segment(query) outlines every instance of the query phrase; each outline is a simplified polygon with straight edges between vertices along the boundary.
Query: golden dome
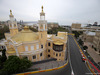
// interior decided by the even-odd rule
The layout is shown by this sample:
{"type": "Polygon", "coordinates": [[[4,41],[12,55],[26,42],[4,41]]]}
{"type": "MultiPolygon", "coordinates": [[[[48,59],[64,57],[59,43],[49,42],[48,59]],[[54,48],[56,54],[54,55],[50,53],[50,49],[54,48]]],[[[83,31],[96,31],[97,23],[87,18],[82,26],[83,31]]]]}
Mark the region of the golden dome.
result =
{"type": "Polygon", "coordinates": [[[12,40],[18,43],[25,42],[31,42],[39,39],[38,33],[37,35],[35,32],[34,32],[30,30],[29,29],[29,28],[25,26],[24,29],[25,30],[23,30],[11,38],[12,40]]]}

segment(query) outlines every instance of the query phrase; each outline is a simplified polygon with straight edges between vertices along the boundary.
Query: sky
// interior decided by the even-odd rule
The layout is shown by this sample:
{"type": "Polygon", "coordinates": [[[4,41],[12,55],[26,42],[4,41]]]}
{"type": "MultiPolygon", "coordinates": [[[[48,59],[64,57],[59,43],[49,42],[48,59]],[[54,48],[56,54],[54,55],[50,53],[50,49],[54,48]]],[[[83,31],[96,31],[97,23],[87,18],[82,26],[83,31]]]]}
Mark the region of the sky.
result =
{"type": "Polygon", "coordinates": [[[98,22],[100,25],[100,0],[0,0],[0,21],[4,21],[9,20],[10,9],[11,9],[13,14],[17,21],[21,20],[26,21],[38,21],[40,18],[41,7],[43,4],[45,15],[45,19],[49,22],[57,22],[61,25],[71,25],[73,23],[79,23],[84,24],[98,22]]]}

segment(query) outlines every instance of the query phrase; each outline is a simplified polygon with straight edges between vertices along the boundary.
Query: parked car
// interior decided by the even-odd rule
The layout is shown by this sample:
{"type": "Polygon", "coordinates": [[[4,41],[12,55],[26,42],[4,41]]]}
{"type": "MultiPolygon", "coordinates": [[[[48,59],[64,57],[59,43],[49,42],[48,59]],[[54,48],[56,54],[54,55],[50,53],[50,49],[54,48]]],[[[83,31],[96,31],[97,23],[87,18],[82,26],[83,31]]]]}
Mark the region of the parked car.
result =
{"type": "Polygon", "coordinates": [[[84,63],[86,59],[85,57],[84,57],[81,58],[84,63]]]}

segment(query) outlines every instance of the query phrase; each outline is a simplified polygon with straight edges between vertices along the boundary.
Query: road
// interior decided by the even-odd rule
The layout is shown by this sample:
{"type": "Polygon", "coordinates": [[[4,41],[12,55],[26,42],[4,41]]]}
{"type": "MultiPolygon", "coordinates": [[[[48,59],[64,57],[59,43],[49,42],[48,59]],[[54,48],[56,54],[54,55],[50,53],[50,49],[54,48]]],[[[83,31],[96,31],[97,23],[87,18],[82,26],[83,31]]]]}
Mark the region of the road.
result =
{"type": "Polygon", "coordinates": [[[74,40],[72,36],[73,35],[68,35],[69,39],[68,38],[69,42],[70,55],[70,59],[72,67],[74,74],[75,75],[86,75],[86,73],[90,73],[90,72],[88,68],[85,63],[86,62],[82,62],[81,55],[79,51],[79,49],[74,40]]]}
{"type": "Polygon", "coordinates": [[[68,45],[69,43],[69,50],[70,56],[69,60],[70,58],[68,65],[61,69],[50,71],[37,73],[35,74],[29,74],[32,75],[71,75],[72,69],[74,73],[74,75],[89,75],[85,73],[90,73],[89,69],[88,68],[85,63],[86,62],[82,62],[81,57],[81,53],[80,55],[79,49],[74,40],[72,36],[70,35],[68,35],[69,39],[68,38],[69,42],[68,45]]]}

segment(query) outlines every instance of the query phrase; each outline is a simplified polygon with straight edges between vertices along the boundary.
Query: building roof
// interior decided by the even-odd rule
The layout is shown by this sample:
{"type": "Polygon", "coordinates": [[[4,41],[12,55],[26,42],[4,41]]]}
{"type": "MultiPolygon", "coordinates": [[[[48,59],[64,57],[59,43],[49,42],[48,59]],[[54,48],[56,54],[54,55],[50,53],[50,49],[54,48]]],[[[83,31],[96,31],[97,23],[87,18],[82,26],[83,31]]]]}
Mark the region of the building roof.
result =
{"type": "Polygon", "coordinates": [[[29,29],[26,25],[24,28],[24,30],[23,30],[14,36],[10,38],[15,42],[19,43],[23,42],[27,42],[34,41],[39,39],[39,37],[37,33],[30,30],[29,29]]]}
{"type": "Polygon", "coordinates": [[[64,43],[60,41],[54,41],[53,43],[57,45],[63,45],[64,43]]]}
{"type": "Polygon", "coordinates": [[[0,45],[5,45],[6,40],[5,39],[1,39],[0,41],[0,45]]]}
{"type": "Polygon", "coordinates": [[[9,48],[9,50],[7,50],[7,53],[16,53],[15,49],[13,48],[9,48]]]}
{"type": "Polygon", "coordinates": [[[94,32],[88,32],[87,35],[90,35],[95,36],[96,33],[94,32]]]}

